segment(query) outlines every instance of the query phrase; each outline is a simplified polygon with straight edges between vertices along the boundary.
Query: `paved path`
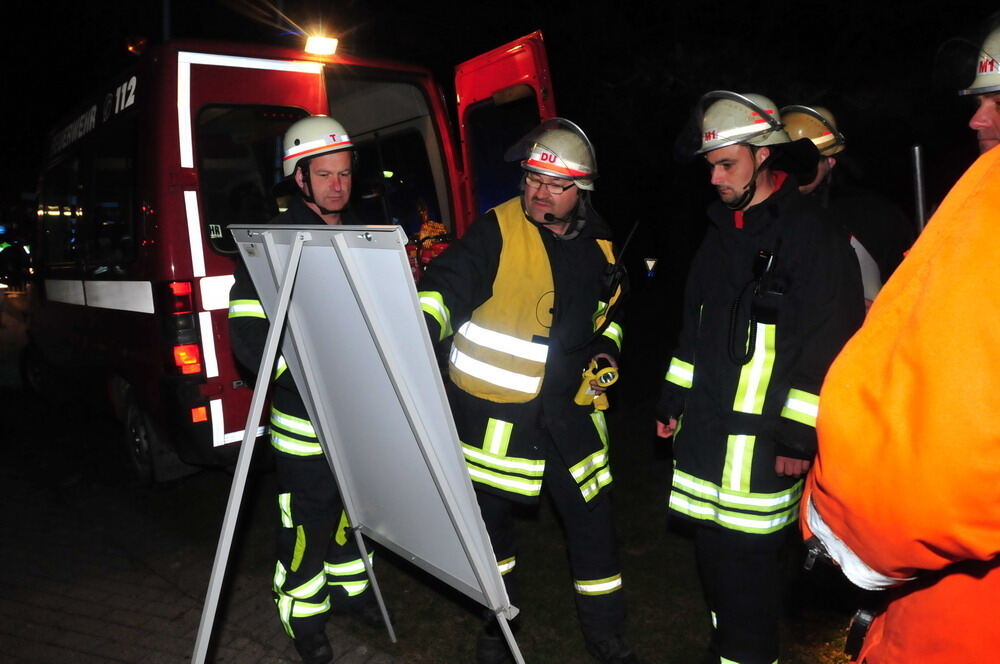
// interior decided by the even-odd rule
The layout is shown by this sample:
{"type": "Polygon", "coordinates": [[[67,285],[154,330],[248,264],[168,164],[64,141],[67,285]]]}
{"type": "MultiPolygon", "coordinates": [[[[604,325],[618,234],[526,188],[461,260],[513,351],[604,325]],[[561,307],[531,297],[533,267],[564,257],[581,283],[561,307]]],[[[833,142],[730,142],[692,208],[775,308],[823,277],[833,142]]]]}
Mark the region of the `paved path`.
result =
{"type": "MultiPolygon", "coordinates": [[[[16,354],[23,342],[23,328],[16,308],[6,308],[0,330],[0,502],[0,662],[52,664],[113,662],[176,663],[190,661],[228,490],[228,477],[220,472],[207,472],[163,487],[136,487],[123,480],[125,471],[106,438],[119,433],[105,416],[90,415],[85,404],[48,404],[21,392],[16,369],[16,354]]],[[[270,597],[271,496],[273,490],[265,473],[248,499],[221,608],[209,662],[279,663],[300,661],[280,626],[270,597]]],[[[367,628],[355,627],[349,618],[334,617],[327,629],[339,664],[393,664],[401,661],[366,644],[367,628]]]]}

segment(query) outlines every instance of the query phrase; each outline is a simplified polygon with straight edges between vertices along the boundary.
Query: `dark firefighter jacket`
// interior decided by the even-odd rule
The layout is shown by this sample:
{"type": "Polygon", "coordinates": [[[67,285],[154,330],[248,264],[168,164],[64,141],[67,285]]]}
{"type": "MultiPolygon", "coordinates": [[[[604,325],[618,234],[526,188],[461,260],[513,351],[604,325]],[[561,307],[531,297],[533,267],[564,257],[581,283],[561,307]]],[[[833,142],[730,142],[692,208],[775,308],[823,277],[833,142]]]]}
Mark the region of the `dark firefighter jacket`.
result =
{"type": "Polygon", "coordinates": [[[686,286],[682,331],[668,369],[657,411],[661,421],[684,414],[674,440],[675,466],[669,507],[685,516],[742,532],[764,534],[778,531],[795,520],[803,481],[775,474],[776,455],[812,459],[816,449],[815,426],[821,382],[833,358],[862,321],[864,312],[859,266],[845,234],[816,203],[799,194],[793,180],[777,172],[778,191],[743,213],[730,211],[718,201],[708,208],[711,225],[694,259],[686,286]],[[749,345],[753,348],[752,359],[743,364],[749,345]]]}
{"type": "MultiPolygon", "coordinates": [[[[608,283],[611,262],[610,230],[588,206],[583,206],[587,219],[578,237],[564,240],[526,220],[518,199],[512,199],[476,219],[465,235],[430,265],[421,282],[421,303],[432,339],[442,343],[454,330],[460,342],[473,336],[475,330],[497,325],[482,321],[481,311],[492,311],[492,321],[509,316],[510,321],[539,320],[539,333],[522,339],[511,339],[512,332],[494,338],[545,350],[537,394],[528,394],[522,402],[500,402],[495,395],[471,393],[449,382],[449,398],[471,477],[479,488],[517,501],[534,502],[541,491],[546,458],[558,457],[571,472],[588,504],[611,482],[606,425],[602,412],[573,401],[587,363],[597,352],[617,356],[621,344],[620,308],[614,306],[609,326],[597,336],[608,303],[617,300],[608,283]],[[543,277],[514,290],[499,282],[501,275],[517,275],[522,269],[543,277]],[[550,436],[558,455],[549,454],[543,441],[550,436]]],[[[487,357],[495,368],[517,367],[520,358],[488,349],[481,357],[487,357]]],[[[452,375],[463,354],[457,341],[452,347],[449,361],[452,375]]]]}
{"type": "MultiPolygon", "coordinates": [[[[274,374],[271,402],[270,434],[272,445],[276,450],[297,456],[315,456],[323,453],[291,373],[279,355],[274,374]]],[[[231,289],[229,315],[231,347],[239,363],[252,373],[256,373],[263,355],[269,323],[245,265],[241,260],[235,274],[235,282],[231,289]]],[[[300,196],[295,196],[288,209],[269,223],[276,224],[302,225],[325,224],[323,220],[305,205],[300,196]]],[[[342,218],[347,223],[351,223],[346,210],[342,218]]]]}
{"type": "Polygon", "coordinates": [[[874,192],[837,181],[832,183],[826,181],[813,194],[841,225],[862,244],[877,263],[883,285],[888,280],[915,239],[915,228],[899,208],[886,198],[874,192]]]}

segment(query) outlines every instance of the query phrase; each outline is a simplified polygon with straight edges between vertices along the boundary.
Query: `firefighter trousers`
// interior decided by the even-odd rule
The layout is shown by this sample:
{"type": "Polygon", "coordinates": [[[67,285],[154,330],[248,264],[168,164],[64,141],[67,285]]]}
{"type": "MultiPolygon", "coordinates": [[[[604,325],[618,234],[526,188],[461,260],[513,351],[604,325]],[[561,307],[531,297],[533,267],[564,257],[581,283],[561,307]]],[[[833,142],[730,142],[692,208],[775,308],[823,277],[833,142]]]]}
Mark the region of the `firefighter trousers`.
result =
{"type": "MultiPolygon", "coordinates": [[[[598,497],[595,505],[588,505],[583,499],[580,490],[563,461],[555,451],[554,445],[549,440],[543,485],[553,502],[564,529],[574,583],[576,604],[583,634],[588,641],[596,642],[624,634],[626,607],[619,564],[611,501],[606,495],[598,497]]],[[[500,496],[477,489],[477,498],[511,604],[519,607],[520,597],[515,571],[517,562],[513,512],[514,503],[500,496]]]]}
{"type": "Polygon", "coordinates": [[[775,664],[779,655],[778,630],[782,578],[781,569],[782,551],[786,540],[785,531],[766,535],[747,534],[720,527],[698,526],[695,530],[695,552],[705,598],[712,620],[711,650],[723,664],[775,664]]]}
{"type": "Polygon", "coordinates": [[[277,540],[277,559],[272,587],[273,595],[283,627],[290,637],[296,638],[323,631],[331,610],[349,610],[352,603],[369,600],[367,574],[353,534],[347,533],[348,523],[337,485],[324,455],[297,456],[275,451],[275,460],[280,518],[277,540]]]}

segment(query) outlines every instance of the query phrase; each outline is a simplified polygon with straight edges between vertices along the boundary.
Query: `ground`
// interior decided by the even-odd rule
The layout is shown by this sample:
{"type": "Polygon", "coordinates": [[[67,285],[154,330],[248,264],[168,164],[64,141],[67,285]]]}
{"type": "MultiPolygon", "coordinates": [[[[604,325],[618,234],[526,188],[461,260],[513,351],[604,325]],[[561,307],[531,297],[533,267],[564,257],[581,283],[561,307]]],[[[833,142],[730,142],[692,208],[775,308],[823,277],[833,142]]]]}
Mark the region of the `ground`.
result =
{"type": "MultiPolygon", "coordinates": [[[[23,297],[7,292],[0,334],[0,400],[4,405],[2,440],[5,461],[0,468],[5,508],[0,514],[0,651],[12,662],[185,662],[192,650],[232,477],[225,470],[208,470],[160,486],[139,486],[128,479],[126,460],[118,440],[120,425],[88,398],[42,399],[23,390],[15,362],[23,340],[23,297]]],[[[629,640],[647,662],[680,664],[698,661],[707,633],[707,615],[701,598],[690,539],[681,529],[668,528],[665,508],[670,468],[670,448],[652,436],[652,399],[627,385],[612,396],[610,417],[613,445],[614,498],[629,607],[629,640]]],[[[481,612],[473,602],[387,552],[376,548],[376,572],[393,614],[398,641],[393,645],[385,633],[337,616],[327,627],[340,663],[471,662],[481,612]]],[[[264,457],[256,463],[248,488],[210,662],[291,662],[296,660],[273,612],[269,591],[275,520],[273,477],[264,457]]],[[[519,522],[523,622],[517,639],[527,662],[587,662],[573,607],[572,587],[559,525],[545,501],[538,510],[527,510],[519,522]]],[[[854,597],[831,569],[804,576],[789,562],[790,588],[783,625],[783,664],[842,664],[842,640],[854,597]]]]}

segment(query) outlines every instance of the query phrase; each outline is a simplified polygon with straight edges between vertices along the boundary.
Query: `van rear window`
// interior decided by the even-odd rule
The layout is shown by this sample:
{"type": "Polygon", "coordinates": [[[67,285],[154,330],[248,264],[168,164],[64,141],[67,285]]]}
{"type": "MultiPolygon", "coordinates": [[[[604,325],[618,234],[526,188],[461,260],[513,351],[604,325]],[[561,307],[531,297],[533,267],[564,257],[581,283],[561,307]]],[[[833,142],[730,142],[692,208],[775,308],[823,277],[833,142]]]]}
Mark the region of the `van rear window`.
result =
{"type": "Polygon", "coordinates": [[[240,105],[214,105],[203,108],[198,115],[196,141],[203,223],[208,241],[215,251],[232,255],[238,251],[227,226],[234,223],[268,223],[279,211],[273,191],[274,185],[282,179],[282,137],[289,126],[309,114],[305,110],[287,107],[240,105]]]}

